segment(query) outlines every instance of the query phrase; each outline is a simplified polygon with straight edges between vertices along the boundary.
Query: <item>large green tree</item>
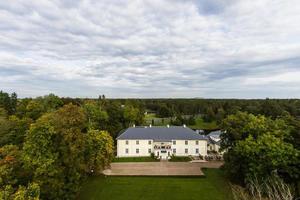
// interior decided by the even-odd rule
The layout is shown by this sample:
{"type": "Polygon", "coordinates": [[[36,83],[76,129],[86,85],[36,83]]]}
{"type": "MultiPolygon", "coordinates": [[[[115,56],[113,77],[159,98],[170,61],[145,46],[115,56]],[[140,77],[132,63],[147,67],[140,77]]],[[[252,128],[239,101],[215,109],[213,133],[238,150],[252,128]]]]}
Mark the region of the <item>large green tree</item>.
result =
{"type": "Polygon", "coordinates": [[[227,151],[224,156],[225,161],[224,168],[232,180],[242,183],[256,176],[263,179],[271,175],[271,171],[276,171],[280,175],[287,180],[295,183],[299,178],[300,173],[299,168],[299,150],[291,143],[289,143],[287,139],[291,137],[291,132],[292,128],[282,119],[273,119],[263,116],[256,116],[246,113],[238,112],[237,114],[228,116],[223,122],[222,127],[224,132],[221,136],[222,140],[221,147],[227,151]]]}
{"type": "Polygon", "coordinates": [[[113,145],[113,140],[112,138],[107,131],[89,130],[87,133],[86,137],[85,150],[85,161],[86,169],[87,173],[93,173],[97,174],[101,173],[103,169],[109,165],[113,158],[113,149],[114,149],[113,145]]]}

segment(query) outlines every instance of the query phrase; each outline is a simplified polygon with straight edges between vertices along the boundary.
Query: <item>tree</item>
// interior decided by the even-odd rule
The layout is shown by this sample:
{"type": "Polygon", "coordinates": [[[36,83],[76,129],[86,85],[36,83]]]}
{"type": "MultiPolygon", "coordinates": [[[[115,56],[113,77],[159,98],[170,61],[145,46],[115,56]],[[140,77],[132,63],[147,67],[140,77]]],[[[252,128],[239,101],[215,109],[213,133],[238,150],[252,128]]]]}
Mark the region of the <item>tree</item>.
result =
{"type": "Polygon", "coordinates": [[[28,117],[34,120],[38,119],[45,111],[44,110],[43,104],[40,102],[36,100],[31,100],[26,106],[26,117],[28,117]]]}
{"type": "Polygon", "coordinates": [[[26,137],[26,140],[24,146],[24,160],[27,167],[33,171],[34,175],[33,180],[39,184],[41,188],[41,197],[44,198],[54,199],[69,198],[73,197],[78,190],[84,169],[84,144],[85,144],[83,131],[86,129],[86,118],[83,109],[80,108],[71,104],[69,104],[52,113],[45,114],[32,125],[26,137]]]}
{"type": "Polygon", "coordinates": [[[203,119],[205,120],[203,121],[209,122],[213,122],[211,121],[215,120],[215,113],[212,107],[210,105],[207,109],[203,119]]]}
{"type": "Polygon", "coordinates": [[[17,110],[17,95],[15,92],[11,94],[10,101],[10,113],[8,114],[15,114],[17,110]]]}
{"type": "Polygon", "coordinates": [[[4,108],[6,110],[9,115],[10,113],[10,115],[15,113],[16,112],[17,102],[17,95],[16,93],[12,93],[11,96],[9,94],[2,91],[0,91],[0,107],[4,108]]]}
{"type": "Polygon", "coordinates": [[[88,120],[89,126],[89,128],[94,129],[99,129],[103,130],[106,129],[109,116],[108,115],[106,111],[102,110],[102,108],[97,104],[93,102],[86,102],[83,106],[84,110],[88,120]]]}
{"type": "Polygon", "coordinates": [[[38,184],[34,183],[29,183],[27,187],[22,186],[22,185],[18,187],[17,191],[14,192],[14,190],[10,185],[6,185],[3,189],[0,189],[0,199],[4,199],[4,200],[8,199],[19,200],[39,200],[40,193],[40,189],[38,184]]]}
{"type": "Polygon", "coordinates": [[[20,148],[23,144],[24,138],[27,130],[32,122],[32,120],[28,118],[19,119],[19,118],[13,115],[8,118],[9,119],[4,118],[0,118],[0,146],[2,146],[7,144],[11,144],[18,145],[20,148]]]}
{"type": "Polygon", "coordinates": [[[258,136],[263,134],[267,132],[274,132],[279,137],[286,137],[289,133],[289,128],[283,120],[279,119],[273,120],[264,116],[260,115],[257,116],[243,112],[239,112],[236,114],[227,116],[227,118],[223,120],[221,125],[223,132],[221,135],[222,140],[221,141],[221,148],[226,149],[234,147],[237,141],[244,140],[251,135],[253,138],[257,138],[258,136]]]}
{"type": "Polygon", "coordinates": [[[103,169],[109,165],[112,160],[113,156],[113,140],[109,133],[105,131],[91,130],[89,130],[87,134],[86,141],[85,149],[86,161],[85,160],[86,165],[86,169],[87,173],[94,173],[99,174],[103,169]]]}
{"type": "Polygon", "coordinates": [[[291,144],[285,142],[280,138],[276,137],[271,131],[260,136],[256,140],[250,135],[245,141],[239,141],[234,149],[236,155],[241,158],[240,163],[242,160],[242,173],[240,174],[245,176],[246,181],[253,179],[254,175],[258,177],[262,180],[270,176],[271,176],[271,172],[276,171],[281,175],[284,175],[285,178],[291,180],[296,180],[300,175],[300,171],[299,167],[300,163],[300,152],[294,148],[291,144]]]}
{"type": "Polygon", "coordinates": [[[286,124],[284,120],[280,119],[273,120],[264,116],[256,116],[246,113],[239,112],[235,115],[229,115],[222,123],[223,132],[221,135],[221,148],[227,150],[224,156],[225,163],[224,166],[226,172],[232,180],[243,184],[255,176],[263,178],[270,176],[270,173],[275,170],[287,181],[294,182],[300,177],[299,164],[299,150],[294,147],[287,139],[290,138],[291,127],[286,124]]]}
{"type": "Polygon", "coordinates": [[[139,109],[134,107],[131,105],[130,104],[126,104],[123,112],[125,122],[125,126],[127,127],[133,124],[138,124],[138,123],[143,120],[140,120],[139,118],[140,114],[139,116],[139,109]]]}
{"type": "Polygon", "coordinates": [[[274,119],[277,117],[282,115],[284,111],[282,107],[274,100],[268,99],[268,98],[262,103],[261,108],[261,112],[262,110],[261,114],[263,114],[263,115],[272,117],[274,119]]]}
{"type": "Polygon", "coordinates": [[[12,195],[14,200],[39,200],[40,193],[40,189],[38,184],[36,183],[29,183],[27,187],[21,186],[20,185],[17,191],[16,191],[14,195],[12,195]]]}
{"type": "Polygon", "coordinates": [[[173,113],[171,109],[165,105],[161,105],[158,110],[157,116],[158,115],[159,117],[166,118],[164,117],[169,117],[173,116],[173,113]]]}

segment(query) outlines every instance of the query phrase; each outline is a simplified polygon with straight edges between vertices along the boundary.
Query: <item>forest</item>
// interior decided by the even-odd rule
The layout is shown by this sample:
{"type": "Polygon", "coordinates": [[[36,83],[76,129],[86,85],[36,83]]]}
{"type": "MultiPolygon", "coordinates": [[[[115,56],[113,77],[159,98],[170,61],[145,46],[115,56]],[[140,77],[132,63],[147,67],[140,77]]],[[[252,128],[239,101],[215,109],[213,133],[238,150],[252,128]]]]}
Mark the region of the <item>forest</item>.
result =
{"type": "MultiPolygon", "coordinates": [[[[9,94],[1,90],[0,95],[0,199],[74,199],[83,181],[89,176],[98,175],[113,159],[115,150],[114,146],[115,138],[125,129],[134,124],[138,126],[149,125],[146,121],[147,113],[152,113],[155,117],[163,120],[169,118],[172,125],[185,125],[193,127],[199,118],[205,123],[215,123],[217,128],[223,130],[221,148],[227,151],[224,156],[225,163],[223,168],[232,183],[245,187],[254,177],[258,177],[262,181],[275,175],[289,184],[294,192],[299,194],[300,160],[300,99],[202,99],[198,98],[192,99],[109,99],[102,95],[97,98],[62,98],[52,94],[34,98],[18,98],[16,93],[9,94]]],[[[207,128],[204,133],[209,133],[212,129],[207,128]]]]}

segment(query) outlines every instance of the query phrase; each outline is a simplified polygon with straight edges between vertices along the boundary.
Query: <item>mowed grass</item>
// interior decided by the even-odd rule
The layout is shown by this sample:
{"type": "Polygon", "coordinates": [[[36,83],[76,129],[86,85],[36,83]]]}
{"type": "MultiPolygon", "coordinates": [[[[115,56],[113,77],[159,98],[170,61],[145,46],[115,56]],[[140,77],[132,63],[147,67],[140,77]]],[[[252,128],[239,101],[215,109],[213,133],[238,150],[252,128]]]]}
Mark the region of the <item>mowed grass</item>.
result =
{"type": "Polygon", "coordinates": [[[78,197],[79,200],[163,200],[205,200],[231,200],[232,198],[231,191],[227,181],[226,181],[222,172],[220,169],[207,169],[203,171],[207,176],[202,178],[184,177],[103,177],[105,176],[89,178],[85,184],[84,184],[78,197]]]}
{"type": "MultiPolygon", "coordinates": [[[[196,116],[195,119],[195,125],[189,125],[187,126],[193,129],[197,129],[210,130],[218,129],[219,128],[216,122],[217,121],[208,122],[204,122],[203,118],[200,116],[196,116]]],[[[154,125],[157,126],[164,126],[171,123],[171,117],[167,118],[160,118],[155,116],[157,115],[150,113],[152,114],[149,114],[145,115],[145,120],[144,118],[145,124],[143,125],[147,125],[152,124],[152,120],[154,120],[154,125]]]]}
{"type": "Polygon", "coordinates": [[[188,126],[193,129],[200,129],[209,130],[218,129],[218,125],[217,125],[216,121],[208,122],[204,122],[203,118],[199,117],[196,117],[195,121],[196,123],[197,124],[193,125],[188,126]]]}

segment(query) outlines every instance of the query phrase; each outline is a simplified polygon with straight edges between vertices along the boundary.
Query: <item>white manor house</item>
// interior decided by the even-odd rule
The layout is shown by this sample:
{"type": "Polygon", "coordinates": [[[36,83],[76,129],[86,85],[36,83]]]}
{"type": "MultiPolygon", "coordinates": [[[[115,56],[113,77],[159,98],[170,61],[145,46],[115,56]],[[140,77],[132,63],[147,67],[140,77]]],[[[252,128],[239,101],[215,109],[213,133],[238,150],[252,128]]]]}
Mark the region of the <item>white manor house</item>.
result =
{"type": "Polygon", "coordinates": [[[167,159],[171,157],[171,155],[182,156],[197,156],[201,155],[203,156],[207,155],[207,138],[204,136],[197,133],[191,129],[185,126],[163,126],[156,127],[147,126],[143,127],[131,127],[117,137],[117,157],[133,157],[150,156],[152,152],[156,156],[161,159],[167,159]]]}

